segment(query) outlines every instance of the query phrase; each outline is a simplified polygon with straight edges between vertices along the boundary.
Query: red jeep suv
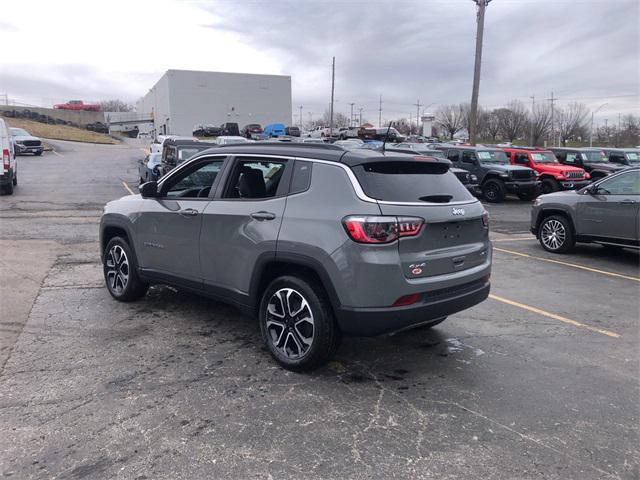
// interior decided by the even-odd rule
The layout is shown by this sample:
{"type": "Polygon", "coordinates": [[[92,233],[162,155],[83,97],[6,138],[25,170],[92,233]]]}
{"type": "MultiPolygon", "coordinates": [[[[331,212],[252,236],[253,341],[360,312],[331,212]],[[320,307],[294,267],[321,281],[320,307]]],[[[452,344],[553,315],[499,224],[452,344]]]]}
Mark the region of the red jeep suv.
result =
{"type": "Polygon", "coordinates": [[[513,147],[511,148],[503,148],[511,164],[517,165],[526,166],[536,171],[541,182],[541,189],[543,194],[550,193],[561,190],[570,190],[582,188],[590,183],[590,176],[584,169],[567,165],[560,164],[553,153],[549,150],[527,147],[513,147]]]}

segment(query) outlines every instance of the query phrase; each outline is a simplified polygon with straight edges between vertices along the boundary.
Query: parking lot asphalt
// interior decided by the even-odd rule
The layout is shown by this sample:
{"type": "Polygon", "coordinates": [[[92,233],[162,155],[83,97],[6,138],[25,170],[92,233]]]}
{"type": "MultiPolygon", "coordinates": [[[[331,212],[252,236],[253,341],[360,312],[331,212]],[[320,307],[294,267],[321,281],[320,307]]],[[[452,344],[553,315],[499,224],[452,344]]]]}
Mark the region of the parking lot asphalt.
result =
{"type": "Polygon", "coordinates": [[[152,287],[146,298],[128,305],[114,302],[103,285],[98,248],[97,228],[102,205],[136,187],[136,159],[142,157],[141,145],[98,146],[51,141],[56,150],[41,157],[19,157],[19,184],[13,196],[0,197],[1,294],[0,393],[0,474],[13,478],[118,478],[127,479],[272,478],[373,479],[400,478],[563,479],[638,478],[640,474],[639,256],[630,250],[613,254],[598,246],[579,246],[574,253],[560,256],[545,253],[528,233],[529,204],[515,200],[490,207],[495,248],[491,298],[433,328],[377,338],[345,338],[334,362],[310,374],[295,374],[277,367],[261,344],[255,322],[227,306],[163,286],[152,287]]]}

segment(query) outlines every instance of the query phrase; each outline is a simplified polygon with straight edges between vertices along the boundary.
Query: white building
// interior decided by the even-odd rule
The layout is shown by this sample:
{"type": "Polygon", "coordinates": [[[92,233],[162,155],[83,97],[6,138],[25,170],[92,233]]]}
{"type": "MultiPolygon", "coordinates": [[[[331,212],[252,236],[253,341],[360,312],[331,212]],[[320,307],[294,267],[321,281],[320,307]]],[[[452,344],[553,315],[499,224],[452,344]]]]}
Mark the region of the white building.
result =
{"type": "Polygon", "coordinates": [[[168,70],[137,104],[137,114],[150,115],[153,119],[153,125],[149,124],[143,131],[149,130],[153,135],[166,134],[191,135],[194,127],[200,124],[220,125],[227,122],[236,122],[240,128],[249,123],[257,123],[263,126],[270,123],[292,124],[291,76],[176,70],[168,70]]]}

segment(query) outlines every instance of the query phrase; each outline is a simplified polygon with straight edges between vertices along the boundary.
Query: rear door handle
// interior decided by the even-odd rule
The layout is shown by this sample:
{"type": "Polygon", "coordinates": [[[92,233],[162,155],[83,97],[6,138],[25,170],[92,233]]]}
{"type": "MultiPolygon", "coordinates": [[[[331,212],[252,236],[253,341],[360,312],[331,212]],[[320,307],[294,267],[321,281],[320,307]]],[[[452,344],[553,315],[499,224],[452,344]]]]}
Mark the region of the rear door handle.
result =
{"type": "Polygon", "coordinates": [[[182,210],[181,209],[178,213],[182,216],[186,217],[197,216],[199,212],[197,210],[190,208],[182,210]]]}
{"type": "Polygon", "coordinates": [[[260,212],[255,212],[250,214],[250,216],[254,219],[261,221],[266,220],[273,220],[277,217],[274,213],[263,211],[258,211],[260,212]]]}
{"type": "Polygon", "coordinates": [[[622,204],[634,204],[637,202],[634,200],[630,199],[626,199],[621,201],[622,204]]]}

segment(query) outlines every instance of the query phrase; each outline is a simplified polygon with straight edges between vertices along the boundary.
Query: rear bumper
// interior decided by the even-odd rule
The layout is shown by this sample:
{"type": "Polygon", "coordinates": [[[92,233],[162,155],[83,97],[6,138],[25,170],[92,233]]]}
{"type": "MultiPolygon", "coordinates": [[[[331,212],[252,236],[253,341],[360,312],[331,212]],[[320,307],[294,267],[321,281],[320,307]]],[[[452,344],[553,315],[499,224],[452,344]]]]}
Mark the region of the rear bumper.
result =
{"type": "Polygon", "coordinates": [[[508,192],[510,193],[527,192],[531,192],[535,191],[539,189],[540,183],[539,181],[528,181],[526,182],[505,182],[505,186],[508,192]]]}
{"type": "Polygon", "coordinates": [[[451,315],[471,307],[483,301],[488,297],[490,290],[490,283],[484,279],[442,292],[425,293],[422,300],[412,305],[404,307],[364,308],[340,308],[337,312],[338,325],[344,334],[357,336],[373,336],[392,332],[408,328],[433,320],[451,315]]]}

